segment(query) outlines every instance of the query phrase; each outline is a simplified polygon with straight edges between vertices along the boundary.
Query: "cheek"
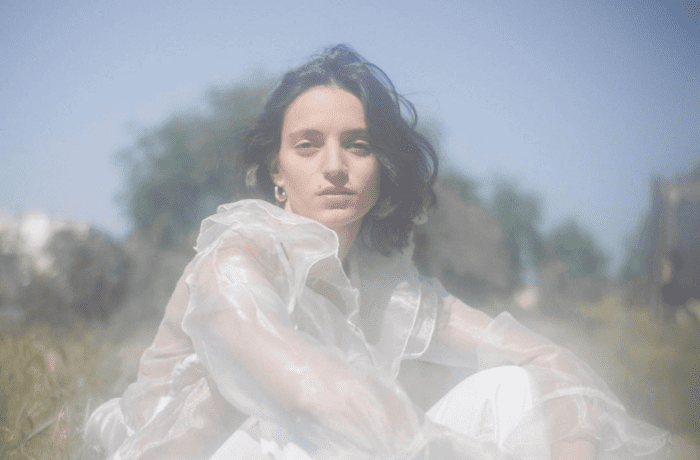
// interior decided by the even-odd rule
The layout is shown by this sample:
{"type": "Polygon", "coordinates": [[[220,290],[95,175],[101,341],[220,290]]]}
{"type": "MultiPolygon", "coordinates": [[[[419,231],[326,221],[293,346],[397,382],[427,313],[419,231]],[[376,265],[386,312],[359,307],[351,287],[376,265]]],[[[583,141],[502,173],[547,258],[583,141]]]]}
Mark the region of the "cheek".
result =
{"type": "Polygon", "coordinates": [[[302,161],[296,161],[288,159],[284,159],[285,161],[280,162],[280,170],[284,178],[284,182],[288,197],[288,204],[297,208],[303,208],[305,204],[313,194],[313,175],[309,167],[308,162],[302,161]]]}
{"type": "Polygon", "coordinates": [[[380,168],[378,163],[375,159],[373,166],[369,167],[366,173],[365,186],[364,193],[371,202],[371,206],[375,204],[378,198],[380,187],[380,168]]]}
{"type": "Polygon", "coordinates": [[[293,188],[298,192],[303,193],[307,192],[311,187],[312,177],[307,173],[303,170],[297,170],[290,174],[287,175],[287,183],[289,184],[289,188],[293,188]]]}
{"type": "Polygon", "coordinates": [[[300,176],[299,165],[282,152],[278,158],[277,165],[278,176],[283,178],[285,188],[293,188],[296,183],[300,182],[299,174],[300,176]]]}

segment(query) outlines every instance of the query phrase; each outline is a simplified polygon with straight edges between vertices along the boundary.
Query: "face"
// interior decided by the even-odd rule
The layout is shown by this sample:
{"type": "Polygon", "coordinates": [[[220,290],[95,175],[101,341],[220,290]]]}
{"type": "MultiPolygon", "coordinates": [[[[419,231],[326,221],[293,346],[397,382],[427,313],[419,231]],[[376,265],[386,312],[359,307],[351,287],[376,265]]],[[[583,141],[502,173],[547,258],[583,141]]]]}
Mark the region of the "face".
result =
{"type": "Polygon", "coordinates": [[[286,208],[293,212],[316,220],[337,231],[349,227],[359,228],[362,218],[376,203],[379,191],[379,165],[369,143],[364,108],[360,100],[354,95],[346,90],[334,87],[319,86],[302,93],[289,106],[283,120],[279,155],[271,168],[273,183],[286,189],[287,195],[286,208]]]}

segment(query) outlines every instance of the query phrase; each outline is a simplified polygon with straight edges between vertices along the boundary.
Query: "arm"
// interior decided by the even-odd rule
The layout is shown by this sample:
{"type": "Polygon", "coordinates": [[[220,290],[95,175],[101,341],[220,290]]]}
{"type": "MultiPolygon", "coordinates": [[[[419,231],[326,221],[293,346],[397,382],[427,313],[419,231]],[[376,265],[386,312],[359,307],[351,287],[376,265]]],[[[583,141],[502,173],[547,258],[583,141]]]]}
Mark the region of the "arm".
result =
{"type": "MultiPolygon", "coordinates": [[[[440,360],[452,365],[465,363],[481,368],[507,364],[517,364],[534,371],[535,375],[546,377],[538,381],[541,385],[539,394],[543,396],[582,385],[581,377],[586,380],[585,374],[580,367],[581,362],[561,348],[522,327],[510,328],[505,334],[495,334],[492,329],[494,321],[488,315],[467,306],[451,295],[445,298],[445,315],[433,341],[424,358],[434,361],[440,360]]],[[[573,426],[563,427],[558,424],[549,424],[553,441],[550,446],[553,460],[566,459],[580,460],[593,459],[595,455],[594,438],[588,435],[588,430],[573,426]]],[[[543,412],[552,419],[562,420],[562,412],[575,411],[568,398],[546,400],[541,401],[543,412]]],[[[573,420],[570,415],[564,419],[573,420]]]]}
{"type": "Polygon", "coordinates": [[[391,453],[399,452],[410,443],[419,428],[419,417],[400,389],[368,366],[350,364],[340,350],[296,329],[287,311],[290,289],[275,259],[246,244],[245,239],[233,239],[201,258],[188,282],[191,293],[190,305],[182,325],[192,339],[196,353],[212,376],[222,395],[241,411],[276,423],[302,435],[319,441],[330,440],[366,451],[391,453]]]}
{"type": "Polygon", "coordinates": [[[569,440],[561,440],[556,442],[551,445],[551,456],[552,460],[564,460],[568,459],[573,460],[594,460],[596,451],[594,442],[589,439],[582,438],[577,440],[567,441],[569,440]]]}

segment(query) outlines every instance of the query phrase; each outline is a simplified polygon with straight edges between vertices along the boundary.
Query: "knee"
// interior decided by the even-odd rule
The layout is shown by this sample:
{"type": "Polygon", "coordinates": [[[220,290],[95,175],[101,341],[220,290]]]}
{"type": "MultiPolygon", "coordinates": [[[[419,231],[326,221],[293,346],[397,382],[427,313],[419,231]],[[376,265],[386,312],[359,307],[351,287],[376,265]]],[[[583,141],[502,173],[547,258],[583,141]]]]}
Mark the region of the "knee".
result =
{"type": "Polygon", "coordinates": [[[532,387],[530,377],[526,370],[518,366],[509,365],[495,368],[483,372],[487,373],[491,373],[490,379],[492,379],[496,393],[496,399],[506,398],[511,403],[519,403],[526,410],[532,407],[532,387]]]}
{"type": "Polygon", "coordinates": [[[508,365],[493,368],[478,372],[463,382],[480,389],[482,393],[490,399],[505,397],[511,400],[515,399],[532,400],[532,387],[530,377],[526,370],[518,366],[508,365]]]}
{"type": "Polygon", "coordinates": [[[483,396],[488,407],[494,422],[494,434],[499,447],[503,447],[506,440],[528,415],[533,407],[533,401],[531,380],[526,370],[517,366],[503,366],[484,371],[479,373],[479,386],[488,389],[483,396]]]}
{"type": "Polygon", "coordinates": [[[497,427],[502,421],[506,430],[516,424],[519,419],[533,407],[533,401],[529,374],[525,370],[517,366],[503,366],[481,371],[465,379],[440,400],[435,406],[428,411],[428,416],[439,423],[453,427],[445,420],[460,419],[466,420],[464,408],[469,408],[468,413],[473,414],[472,421],[477,425],[485,424],[490,426],[494,421],[497,427]]]}

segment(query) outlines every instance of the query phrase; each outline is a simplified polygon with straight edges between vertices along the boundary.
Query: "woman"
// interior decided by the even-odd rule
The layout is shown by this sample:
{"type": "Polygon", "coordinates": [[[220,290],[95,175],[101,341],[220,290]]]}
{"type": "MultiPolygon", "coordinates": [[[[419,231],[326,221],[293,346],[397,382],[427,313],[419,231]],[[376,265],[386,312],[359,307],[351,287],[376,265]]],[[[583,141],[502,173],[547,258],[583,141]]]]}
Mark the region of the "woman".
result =
{"type": "Polygon", "coordinates": [[[92,414],[86,426],[86,443],[113,459],[198,458],[353,458],[498,459],[502,458],[567,459],[652,457],[661,453],[668,434],[630,417],[599,377],[572,354],[525,329],[506,313],[492,319],[448,295],[436,281],[419,278],[411,262],[410,234],[414,224],[435,201],[432,188],[437,172],[437,156],[428,142],[416,132],[414,108],[397,93],[384,73],[345,46],[337,46],[285,75],[245,139],[242,159],[248,187],[271,202],[251,199],[219,207],[218,213],[203,221],[194,257],[177,285],[152,346],[142,356],[138,380],[121,397],[105,403],[92,414]],[[403,360],[415,360],[457,368],[470,375],[430,409],[416,406],[398,381],[403,360]]]}

